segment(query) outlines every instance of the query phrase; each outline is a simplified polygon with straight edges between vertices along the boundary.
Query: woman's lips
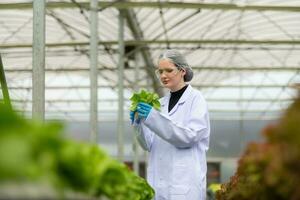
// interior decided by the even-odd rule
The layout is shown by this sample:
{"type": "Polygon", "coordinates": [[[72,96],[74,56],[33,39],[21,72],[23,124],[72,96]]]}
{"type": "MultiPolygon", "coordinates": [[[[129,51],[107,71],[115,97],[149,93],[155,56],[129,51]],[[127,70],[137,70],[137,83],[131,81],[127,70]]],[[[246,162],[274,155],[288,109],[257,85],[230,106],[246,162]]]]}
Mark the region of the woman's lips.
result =
{"type": "Polygon", "coordinates": [[[162,82],[165,86],[168,82],[167,80],[163,80],[162,82]]]}

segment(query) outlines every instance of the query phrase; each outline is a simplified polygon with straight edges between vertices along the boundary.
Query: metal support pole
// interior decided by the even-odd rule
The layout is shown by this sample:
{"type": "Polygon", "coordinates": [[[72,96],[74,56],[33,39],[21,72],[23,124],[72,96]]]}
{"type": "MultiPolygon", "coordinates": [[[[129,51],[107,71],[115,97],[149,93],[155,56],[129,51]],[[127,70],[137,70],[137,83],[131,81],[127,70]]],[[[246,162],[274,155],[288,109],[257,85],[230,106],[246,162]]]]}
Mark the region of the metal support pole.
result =
{"type": "Polygon", "coordinates": [[[119,43],[118,41],[119,47],[119,59],[118,82],[118,133],[118,160],[122,162],[124,158],[123,134],[124,128],[124,94],[123,96],[124,90],[123,92],[124,85],[123,81],[124,77],[124,30],[124,17],[123,10],[119,10],[119,43]]]}
{"type": "Polygon", "coordinates": [[[2,61],[1,54],[0,55],[0,81],[2,90],[3,98],[5,105],[6,105],[10,108],[12,108],[9,95],[8,89],[6,81],[4,69],[2,61]]]}
{"type": "MultiPolygon", "coordinates": [[[[139,175],[139,145],[136,137],[133,137],[133,150],[134,154],[133,165],[134,172],[138,175],[139,175]]],[[[134,86],[134,91],[136,91],[140,88],[138,88],[139,68],[140,60],[139,54],[137,51],[135,54],[135,62],[134,75],[134,79],[136,84],[134,86]]],[[[133,131],[137,132],[137,129],[133,129],[133,131]]],[[[136,135],[135,133],[134,135],[136,135]]]]}
{"type": "Polygon", "coordinates": [[[33,101],[32,104],[32,117],[37,119],[44,120],[45,114],[45,0],[34,0],[33,3],[33,57],[33,61],[32,89],[33,87],[32,96],[33,101]]]}
{"type": "Polygon", "coordinates": [[[98,0],[91,0],[90,3],[91,10],[90,11],[90,142],[95,143],[97,143],[97,139],[98,139],[97,135],[98,131],[97,127],[98,119],[98,83],[97,79],[98,51],[98,13],[97,8],[98,0]]]}
{"type": "MultiPolygon", "coordinates": [[[[243,119],[244,117],[244,113],[243,108],[244,106],[242,101],[238,101],[239,107],[240,107],[240,111],[239,115],[240,115],[239,125],[240,141],[240,153],[243,150],[244,146],[245,135],[243,134],[245,134],[243,130],[244,130],[244,123],[243,119]]],[[[239,89],[239,98],[242,99],[243,99],[243,88],[241,87],[239,89]]],[[[240,75],[239,80],[241,86],[243,84],[243,75],[240,75]]]]}

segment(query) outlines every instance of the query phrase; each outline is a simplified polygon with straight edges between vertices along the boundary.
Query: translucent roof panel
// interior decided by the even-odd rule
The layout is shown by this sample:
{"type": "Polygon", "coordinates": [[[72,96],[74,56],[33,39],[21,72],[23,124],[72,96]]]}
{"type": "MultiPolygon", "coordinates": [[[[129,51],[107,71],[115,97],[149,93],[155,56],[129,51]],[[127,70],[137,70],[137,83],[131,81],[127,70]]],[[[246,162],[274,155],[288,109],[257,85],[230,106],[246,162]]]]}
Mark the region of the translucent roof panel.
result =
{"type": "MultiPolygon", "coordinates": [[[[124,35],[126,56],[124,73],[125,99],[124,109],[128,111],[129,99],[133,92],[143,87],[156,92],[152,85],[153,78],[148,69],[153,70],[160,52],[167,48],[177,49],[185,55],[194,72],[195,76],[190,84],[201,91],[207,100],[212,119],[255,119],[276,118],[292,101],[296,94],[293,84],[300,82],[300,0],[274,1],[270,0],[254,1],[234,1],[230,0],[210,1],[177,1],[131,1],[127,2],[113,1],[99,2],[98,19],[98,105],[100,119],[116,119],[118,106],[119,18],[119,8],[125,8],[124,13],[125,24],[124,35]],[[138,74],[135,78],[135,67],[138,67],[138,74]]],[[[90,81],[89,74],[89,52],[90,24],[89,1],[58,1],[48,0],[46,12],[46,103],[46,118],[61,118],[69,120],[89,120],[90,81]]],[[[30,115],[32,106],[32,54],[33,18],[32,1],[18,0],[0,0],[0,51],[11,98],[17,109],[30,115]]]]}

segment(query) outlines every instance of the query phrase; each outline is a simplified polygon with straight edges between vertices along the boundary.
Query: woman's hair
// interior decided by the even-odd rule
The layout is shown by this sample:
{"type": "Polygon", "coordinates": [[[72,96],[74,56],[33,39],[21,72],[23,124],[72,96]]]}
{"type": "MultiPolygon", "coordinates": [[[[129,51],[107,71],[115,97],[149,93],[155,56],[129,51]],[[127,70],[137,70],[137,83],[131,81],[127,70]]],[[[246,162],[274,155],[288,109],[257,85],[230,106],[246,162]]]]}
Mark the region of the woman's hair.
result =
{"type": "Polygon", "coordinates": [[[193,72],[191,68],[188,64],[184,56],[179,52],[175,50],[169,49],[166,50],[160,54],[158,61],[159,62],[160,60],[167,59],[171,61],[178,69],[185,69],[186,73],[184,76],[184,81],[187,82],[191,81],[193,77],[193,72]]]}

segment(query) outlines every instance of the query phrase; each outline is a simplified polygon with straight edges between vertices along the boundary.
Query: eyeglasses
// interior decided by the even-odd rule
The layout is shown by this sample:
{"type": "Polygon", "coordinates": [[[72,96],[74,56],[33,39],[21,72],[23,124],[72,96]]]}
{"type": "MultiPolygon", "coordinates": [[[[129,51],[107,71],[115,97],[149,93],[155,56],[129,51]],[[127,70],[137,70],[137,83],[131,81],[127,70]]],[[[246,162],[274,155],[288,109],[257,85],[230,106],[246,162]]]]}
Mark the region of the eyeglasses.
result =
{"type": "Polygon", "coordinates": [[[155,71],[155,75],[156,73],[157,77],[160,77],[164,72],[166,76],[171,77],[175,76],[180,70],[177,68],[167,68],[163,69],[156,69],[155,71]]]}

